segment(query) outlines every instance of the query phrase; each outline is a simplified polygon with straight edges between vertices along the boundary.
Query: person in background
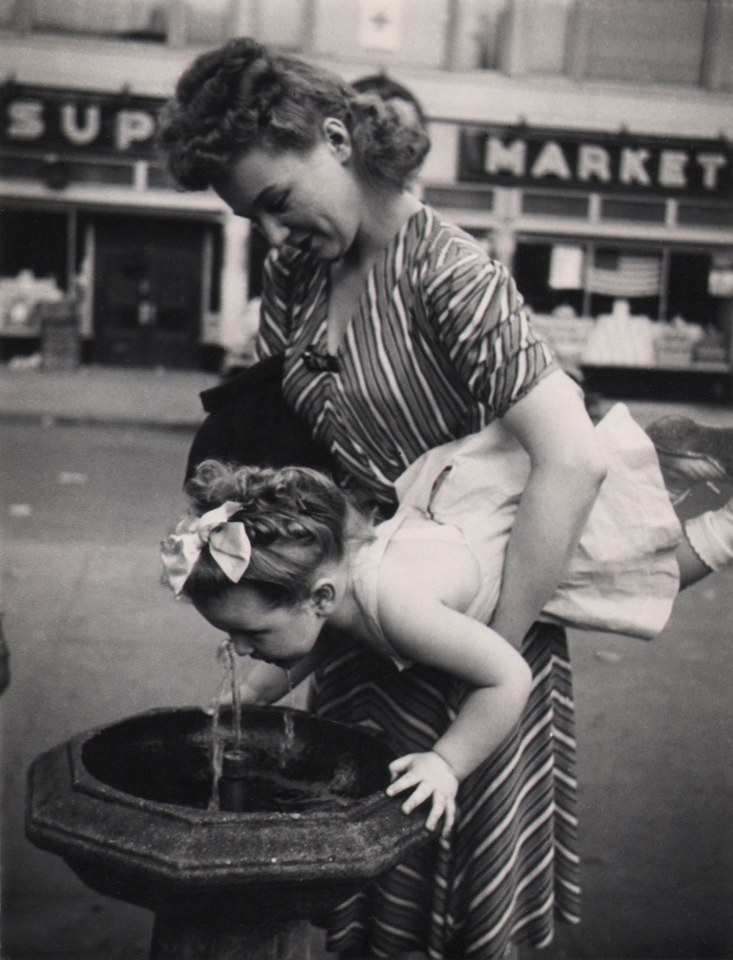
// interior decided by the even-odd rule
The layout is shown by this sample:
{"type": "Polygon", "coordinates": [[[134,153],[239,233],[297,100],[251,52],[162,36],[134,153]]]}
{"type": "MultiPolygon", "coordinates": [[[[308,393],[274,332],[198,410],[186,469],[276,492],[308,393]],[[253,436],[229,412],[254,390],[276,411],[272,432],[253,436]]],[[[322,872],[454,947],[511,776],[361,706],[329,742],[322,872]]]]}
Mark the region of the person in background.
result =
{"type": "Polygon", "coordinates": [[[397,113],[402,123],[407,127],[412,127],[427,132],[427,118],[420,102],[414,94],[406,87],[384,73],[365,76],[351,82],[351,87],[360,94],[375,95],[397,113]]]}
{"type": "MultiPolygon", "coordinates": [[[[357,79],[350,84],[358,93],[376,96],[397,114],[406,127],[419,130],[429,136],[427,118],[420,102],[415,95],[402,84],[382,72],[357,79]]],[[[417,168],[406,182],[406,187],[414,194],[422,199],[423,191],[417,168]]]]}
{"type": "MultiPolygon", "coordinates": [[[[275,55],[247,37],[200,56],[184,73],[160,122],[160,142],[175,180],[185,189],[213,188],[234,212],[253,220],[272,246],[266,265],[258,357],[281,357],[284,399],[330,456],[336,481],[370,514],[387,519],[395,510],[394,480],[422,454],[499,419],[528,455],[529,471],[506,550],[500,595],[489,627],[521,652],[533,673],[527,708],[499,748],[460,784],[455,830],[398,865],[376,884],[344,903],[329,920],[329,947],[343,957],[394,957],[417,948],[432,958],[459,957],[498,960],[520,943],[545,945],[552,940],[555,920],[579,921],[572,684],[566,637],[561,626],[534,623],[566,569],[607,471],[579,390],[558,367],[547,345],[534,332],[511,276],[469,236],[444,220],[407,190],[429,147],[427,136],[377,97],[360,94],[340,78],[296,58],[275,55]]],[[[313,708],[322,716],[381,729],[399,755],[430,750],[452,723],[465,695],[465,685],[423,663],[401,673],[355,645],[347,645],[320,663],[313,681],[313,708]]]]}

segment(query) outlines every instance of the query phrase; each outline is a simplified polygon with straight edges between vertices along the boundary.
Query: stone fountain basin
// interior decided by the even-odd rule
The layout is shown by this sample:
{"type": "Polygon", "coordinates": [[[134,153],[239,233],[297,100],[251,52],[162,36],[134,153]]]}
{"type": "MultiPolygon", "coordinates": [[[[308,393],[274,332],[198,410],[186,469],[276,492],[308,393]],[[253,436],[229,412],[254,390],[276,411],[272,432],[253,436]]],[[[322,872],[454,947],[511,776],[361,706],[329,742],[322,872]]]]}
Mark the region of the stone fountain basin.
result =
{"type": "Polygon", "coordinates": [[[87,885],[99,892],[149,909],[163,916],[207,921],[247,922],[314,917],[335,907],[432,837],[424,827],[424,810],[405,817],[397,800],[385,796],[389,763],[395,756],[385,742],[364,729],[324,720],[302,711],[279,708],[243,708],[241,716],[244,746],[251,755],[258,775],[276,774],[308,786],[303,795],[287,793],[279,809],[268,809],[261,796],[250,810],[234,813],[207,809],[212,786],[211,718],[198,707],[157,709],[79,734],[36,758],[28,773],[26,835],[36,846],[60,855],[87,885]],[[283,733],[287,713],[292,721],[294,738],[284,754],[283,733]]]}

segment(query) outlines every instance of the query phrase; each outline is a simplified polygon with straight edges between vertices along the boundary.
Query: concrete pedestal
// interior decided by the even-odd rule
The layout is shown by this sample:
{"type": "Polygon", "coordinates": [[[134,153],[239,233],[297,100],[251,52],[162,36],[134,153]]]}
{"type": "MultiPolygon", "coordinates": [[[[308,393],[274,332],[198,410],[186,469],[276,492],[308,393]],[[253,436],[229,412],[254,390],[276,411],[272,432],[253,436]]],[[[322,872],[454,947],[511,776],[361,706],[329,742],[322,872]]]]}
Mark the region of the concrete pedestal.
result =
{"type": "Polygon", "coordinates": [[[257,925],[252,924],[221,927],[186,922],[180,919],[156,916],[149,960],[245,960],[310,960],[310,928],[307,920],[280,921],[276,923],[257,925]]]}

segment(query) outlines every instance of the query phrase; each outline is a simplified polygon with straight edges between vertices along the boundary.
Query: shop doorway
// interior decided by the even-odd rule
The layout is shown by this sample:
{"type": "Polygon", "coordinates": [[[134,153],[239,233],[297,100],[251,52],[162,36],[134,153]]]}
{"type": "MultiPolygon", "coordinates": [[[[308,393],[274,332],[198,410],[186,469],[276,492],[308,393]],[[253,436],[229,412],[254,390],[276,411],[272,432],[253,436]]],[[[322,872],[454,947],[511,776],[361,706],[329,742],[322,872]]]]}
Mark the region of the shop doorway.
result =
{"type": "Polygon", "coordinates": [[[95,245],[94,293],[94,358],[98,363],[141,367],[194,368],[198,366],[198,345],[208,294],[205,288],[205,253],[208,228],[206,224],[162,218],[95,216],[94,221],[95,245]]]}

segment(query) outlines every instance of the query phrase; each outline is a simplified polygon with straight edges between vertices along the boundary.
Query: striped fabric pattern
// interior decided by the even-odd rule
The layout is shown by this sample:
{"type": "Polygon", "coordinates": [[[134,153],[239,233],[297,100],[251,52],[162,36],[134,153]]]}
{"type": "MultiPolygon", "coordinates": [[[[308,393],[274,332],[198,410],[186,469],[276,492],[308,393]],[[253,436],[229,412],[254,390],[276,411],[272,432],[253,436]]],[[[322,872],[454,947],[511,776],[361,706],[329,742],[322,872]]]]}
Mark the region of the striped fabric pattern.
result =
{"type": "MultiPolygon", "coordinates": [[[[494,755],[462,783],[458,799],[459,820],[451,838],[425,846],[338,909],[328,921],[328,948],[347,958],[386,957],[397,951],[423,949],[431,960],[499,960],[512,942],[544,946],[552,940],[555,919],[577,924],[579,913],[574,719],[570,668],[564,631],[551,625],[537,625],[526,639],[523,652],[534,672],[533,690],[519,726],[494,755]]],[[[317,673],[313,689],[313,708],[328,719],[365,725],[386,735],[397,754],[430,749],[454,717],[467,688],[451,678],[419,666],[400,672],[386,660],[350,647],[317,673]]]]}
{"type": "MultiPolygon", "coordinates": [[[[531,329],[522,301],[505,269],[489,259],[467,234],[440,221],[434,212],[424,207],[404,225],[373,267],[337,357],[338,371],[309,371],[302,356],[310,348],[325,353],[329,278],[328,266],[287,247],[270,256],[266,270],[259,355],[285,352],[284,391],[286,398],[337,459],[343,484],[388,513],[393,506],[392,482],[418,456],[433,447],[476,430],[505,411],[554,365],[549,349],[531,329]]],[[[555,626],[536,626],[526,639],[524,653],[534,672],[533,691],[520,724],[500,749],[460,786],[458,824],[450,839],[429,844],[337,910],[329,920],[329,948],[348,958],[381,957],[410,949],[423,949],[431,960],[500,960],[511,942],[544,945],[552,939],[555,918],[577,923],[579,895],[575,800],[573,705],[570,667],[564,631],[555,626]]],[[[319,668],[314,681],[312,708],[324,717],[367,726],[387,736],[397,755],[430,749],[458,711],[466,685],[419,665],[399,673],[392,663],[348,644],[319,668]]]]}
{"type": "Polygon", "coordinates": [[[555,364],[548,346],[532,329],[513,280],[502,265],[489,259],[473,239],[458,228],[442,222],[430,208],[423,207],[407,221],[373,266],[337,358],[339,373],[308,371],[302,357],[309,348],[325,353],[329,278],[328,265],[292,248],[283,248],[267,261],[258,352],[261,357],[286,350],[284,392],[288,402],[311,427],[315,438],[330,449],[343,469],[345,482],[380,504],[392,503],[391,483],[425,450],[473,432],[503,413],[555,364]]]}

